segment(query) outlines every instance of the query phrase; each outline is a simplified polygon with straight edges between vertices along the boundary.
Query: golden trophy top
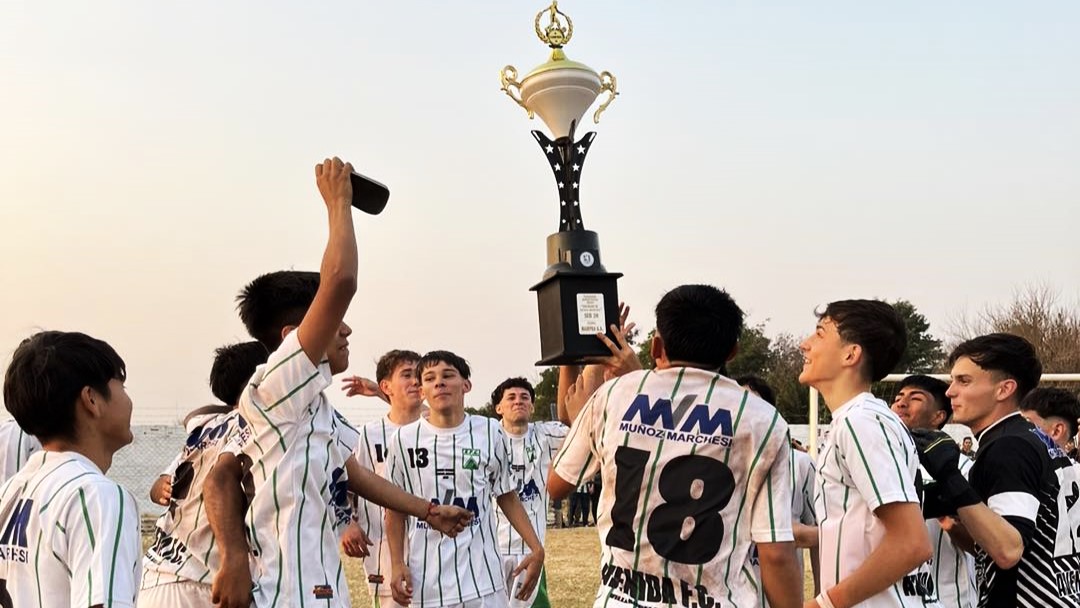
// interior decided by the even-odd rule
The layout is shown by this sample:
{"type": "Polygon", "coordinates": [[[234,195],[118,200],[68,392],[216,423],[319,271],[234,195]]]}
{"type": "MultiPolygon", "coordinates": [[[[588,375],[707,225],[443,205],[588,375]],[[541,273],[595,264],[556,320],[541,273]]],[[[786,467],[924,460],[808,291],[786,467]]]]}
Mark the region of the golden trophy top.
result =
{"type": "Polygon", "coordinates": [[[553,49],[557,49],[568,44],[573,34],[573,25],[570,17],[558,9],[557,0],[553,0],[551,6],[538,12],[535,18],[535,28],[538,38],[553,49]],[[548,25],[541,29],[541,20],[546,12],[548,16],[548,25]]]}
{"type": "Polygon", "coordinates": [[[534,20],[536,36],[551,49],[548,60],[534,68],[519,80],[517,69],[510,65],[505,66],[500,74],[501,90],[527,112],[530,119],[538,113],[557,137],[572,136],[583,114],[601,93],[607,93],[608,97],[593,114],[593,121],[598,123],[600,114],[607,108],[617,94],[615,77],[608,71],[598,73],[587,65],[568,59],[563,49],[570,41],[574,32],[572,19],[558,8],[558,0],[553,0],[550,6],[537,13],[534,20]]]}

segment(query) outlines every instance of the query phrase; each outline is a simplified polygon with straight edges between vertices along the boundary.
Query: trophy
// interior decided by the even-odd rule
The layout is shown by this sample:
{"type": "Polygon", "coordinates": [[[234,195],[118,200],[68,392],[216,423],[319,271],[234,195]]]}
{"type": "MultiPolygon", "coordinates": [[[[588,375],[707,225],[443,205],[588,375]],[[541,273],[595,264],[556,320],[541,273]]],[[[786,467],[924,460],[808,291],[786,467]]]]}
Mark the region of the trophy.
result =
{"type": "Polygon", "coordinates": [[[553,134],[553,139],[536,129],[531,132],[543,151],[554,174],[560,201],[559,231],[547,237],[547,267],[540,282],[530,288],[537,293],[541,342],[541,358],[536,365],[561,365],[582,363],[590,357],[610,355],[607,347],[595,337],[597,333],[610,333],[609,326],[618,322],[617,280],[623,274],[608,272],[601,263],[598,233],[584,229],[579,198],[583,163],[596,135],[591,131],[575,142],[575,132],[584,114],[603,92],[608,95],[592,116],[595,123],[617,95],[615,76],[606,71],[598,73],[584,64],[568,59],[563,49],[573,35],[573,21],[553,3],[538,13],[534,23],[537,37],[551,48],[549,59],[519,80],[517,70],[508,64],[501,72],[501,90],[526,111],[530,119],[538,114],[553,134]],[[547,26],[540,24],[546,14],[547,26]]]}

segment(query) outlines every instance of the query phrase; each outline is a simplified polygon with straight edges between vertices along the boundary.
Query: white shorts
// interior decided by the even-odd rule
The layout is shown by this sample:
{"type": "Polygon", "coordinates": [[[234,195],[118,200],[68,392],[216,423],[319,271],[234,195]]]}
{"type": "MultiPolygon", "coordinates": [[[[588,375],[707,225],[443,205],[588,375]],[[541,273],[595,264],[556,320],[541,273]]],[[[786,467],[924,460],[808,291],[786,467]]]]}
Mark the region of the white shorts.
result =
{"type": "Polygon", "coordinates": [[[447,604],[442,608],[508,608],[507,597],[504,590],[500,590],[495,593],[459,604],[447,604]]]}
{"type": "Polygon", "coordinates": [[[164,584],[140,590],[136,604],[140,608],[171,608],[180,607],[213,608],[211,597],[211,585],[199,583],[192,581],[183,581],[164,584]]]}
{"type": "Polygon", "coordinates": [[[516,577],[511,576],[513,571],[528,554],[522,555],[502,555],[501,557],[503,576],[510,608],[530,608],[534,603],[543,583],[543,578],[535,585],[531,594],[527,600],[519,600],[515,598],[520,585],[520,581],[525,577],[524,571],[516,577]]]}

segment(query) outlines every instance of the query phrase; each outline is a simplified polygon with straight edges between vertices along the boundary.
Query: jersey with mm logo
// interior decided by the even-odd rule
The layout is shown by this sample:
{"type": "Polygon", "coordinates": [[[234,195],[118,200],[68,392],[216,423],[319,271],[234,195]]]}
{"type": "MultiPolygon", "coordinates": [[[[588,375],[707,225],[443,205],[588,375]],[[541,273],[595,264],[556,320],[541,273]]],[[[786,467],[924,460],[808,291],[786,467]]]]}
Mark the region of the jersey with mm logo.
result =
{"type": "Polygon", "coordinates": [[[698,369],[678,368],[634,372],[605,383],[592,395],[576,419],[554,463],[556,473],[568,483],[579,485],[600,470],[602,479],[597,526],[602,546],[601,584],[593,605],[598,608],[681,606],[750,606],[756,604],[758,581],[749,564],[751,544],[792,541],[792,486],[787,425],[775,408],[720,374],[698,369]]]}
{"type": "MultiPolygon", "coordinates": [[[[862,393],[835,410],[826,443],[818,459],[815,511],[819,522],[821,573],[821,592],[827,591],[860,567],[873,550],[881,544],[885,534],[885,527],[873,512],[882,505],[903,502],[920,503],[914,484],[919,462],[912,438],[904,425],[885,403],[869,393],[862,393]]],[[[937,606],[937,588],[928,564],[923,565],[860,605],[870,608],[937,606]]]]}
{"type": "Polygon", "coordinates": [[[412,519],[407,523],[408,563],[413,579],[413,606],[426,608],[463,603],[503,591],[506,585],[502,579],[493,510],[494,498],[515,490],[509,467],[509,443],[498,421],[484,417],[466,415],[462,425],[448,429],[438,428],[423,419],[401,427],[390,441],[387,466],[390,481],[407,492],[441,504],[453,504],[473,511],[474,518],[470,526],[453,539],[447,538],[423,522],[412,519]]]}
{"type": "Polygon", "coordinates": [[[315,605],[333,607],[350,605],[348,589],[341,565],[337,541],[338,530],[351,519],[345,465],[353,446],[342,444],[343,422],[321,391],[331,384],[331,372],[325,359],[316,368],[305,354],[293,330],[263,366],[259,366],[239,400],[239,412],[253,430],[249,440],[231,445],[248,472],[242,484],[250,500],[245,521],[256,566],[253,571],[255,605],[262,607],[315,605]]]}
{"type": "Polygon", "coordinates": [[[52,608],[101,605],[108,607],[127,608],[134,606],[139,583],[141,543],[137,505],[129,492],[110,480],[85,456],[72,452],[38,451],[0,490],[0,585],[10,597],[10,606],[52,608]]]}
{"type": "Polygon", "coordinates": [[[251,430],[245,420],[235,411],[200,418],[193,424],[189,424],[189,433],[183,448],[171,472],[171,499],[168,508],[156,521],[154,542],[146,551],[143,564],[142,588],[146,589],[165,584],[186,581],[208,584],[212,582],[211,573],[220,567],[220,555],[205,513],[203,484],[229,440],[245,442],[251,430]]]}
{"type": "Polygon", "coordinates": [[[27,461],[30,455],[41,449],[41,445],[35,437],[24,432],[14,420],[0,422],[0,485],[13,476],[27,461]]]}
{"type": "MultiPolygon", "coordinates": [[[[547,480],[551,463],[569,429],[558,421],[546,422],[542,421],[529,424],[526,433],[519,437],[506,432],[510,444],[510,463],[511,475],[517,488],[518,494],[541,543],[545,542],[548,506],[547,480]]],[[[524,541],[501,511],[496,509],[499,552],[505,555],[523,555],[530,552],[524,541]]]]}
{"type": "MultiPolygon", "coordinates": [[[[368,556],[363,559],[364,569],[368,578],[370,594],[387,596],[391,593],[389,582],[392,566],[388,544],[385,537],[384,522],[385,512],[383,508],[362,498],[358,498],[354,517],[373,543],[368,556]]],[[[367,423],[361,427],[359,441],[354,453],[360,466],[373,471],[380,477],[387,478],[386,470],[387,450],[390,440],[400,427],[385,416],[367,423]]]]}

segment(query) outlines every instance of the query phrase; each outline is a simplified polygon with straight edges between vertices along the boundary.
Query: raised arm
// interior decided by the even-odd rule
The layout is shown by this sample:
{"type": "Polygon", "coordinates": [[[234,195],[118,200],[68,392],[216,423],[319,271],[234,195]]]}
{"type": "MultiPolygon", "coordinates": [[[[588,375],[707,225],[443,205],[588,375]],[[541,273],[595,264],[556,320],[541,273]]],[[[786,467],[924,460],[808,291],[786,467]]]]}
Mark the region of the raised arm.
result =
{"type": "Polygon", "coordinates": [[[301,346],[312,363],[317,365],[325,358],[325,354],[335,338],[357,288],[357,247],[351,209],[352,189],[350,179],[352,166],[335,157],[315,166],[316,181],[327,208],[329,223],[329,237],[320,268],[320,281],[318,290],[298,330],[298,336],[301,346]]]}

